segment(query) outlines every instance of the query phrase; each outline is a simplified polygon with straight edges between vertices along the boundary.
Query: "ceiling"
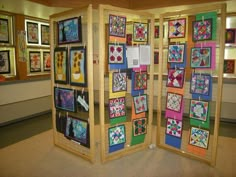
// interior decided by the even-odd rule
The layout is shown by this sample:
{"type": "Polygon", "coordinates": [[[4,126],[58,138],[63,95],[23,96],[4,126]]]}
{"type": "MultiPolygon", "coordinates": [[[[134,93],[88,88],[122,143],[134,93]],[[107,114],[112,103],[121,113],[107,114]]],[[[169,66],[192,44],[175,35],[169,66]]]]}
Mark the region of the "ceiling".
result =
{"type": "Polygon", "coordinates": [[[204,5],[210,5],[213,3],[218,3],[227,2],[227,12],[236,12],[236,0],[230,0],[226,1],[222,0],[183,0],[179,1],[173,0],[166,0],[159,2],[156,0],[138,1],[140,0],[113,0],[115,1],[107,0],[0,0],[0,11],[4,11],[26,15],[44,19],[49,19],[50,15],[57,13],[76,7],[81,7],[86,5],[90,3],[96,8],[99,3],[104,4],[108,4],[120,7],[135,9],[141,9],[139,10],[149,9],[145,10],[155,14],[159,14],[165,12],[169,12],[175,10],[182,10],[192,8],[199,5],[198,3],[204,3],[204,5]]]}

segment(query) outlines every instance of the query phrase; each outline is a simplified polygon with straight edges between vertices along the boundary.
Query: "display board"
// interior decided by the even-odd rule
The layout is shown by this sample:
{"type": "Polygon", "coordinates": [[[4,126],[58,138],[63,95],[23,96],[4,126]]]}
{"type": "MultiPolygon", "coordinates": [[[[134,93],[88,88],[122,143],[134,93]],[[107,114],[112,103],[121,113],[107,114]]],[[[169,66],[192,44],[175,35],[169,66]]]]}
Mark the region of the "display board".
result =
{"type": "Polygon", "coordinates": [[[154,29],[154,17],[152,14],[141,12],[105,5],[99,5],[99,79],[100,83],[99,90],[99,104],[101,136],[101,160],[104,162],[118,158],[146,148],[151,144],[153,101],[153,61],[154,55],[153,51],[154,47],[153,43],[154,29]],[[148,74],[148,68],[150,72],[148,74]]]}
{"type": "Polygon", "coordinates": [[[217,4],[212,6],[166,13],[160,15],[159,56],[158,90],[157,121],[157,135],[156,140],[157,146],[170,150],[179,154],[205,162],[214,166],[216,162],[220,116],[222,93],[223,63],[224,61],[225,36],[226,16],[226,4],[217,4]],[[163,43],[163,23],[168,23],[168,43],[166,47],[163,43]],[[167,48],[167,62],[163,62],[163,52],[167,48]],[[212,72],[218,70],[217,77],[212,77],[212,72]],[[163,70],[167,70],[167,76],[165,80],[163,76],[163,70]],[[219,68],[216,68],[216,57],[218,60],[219,68]],[[213,88],[213,82],[218,88],[213,88]],[[187,115],[188,119],[183,117],[187,115]]]}
{"type": "Polygon", "coordinates": [[[52,111],[54,144],[91,162],[95,162],[95,151],[94,128],[94,104],[93,81],[93,49],[92,26],[92,7],[90,4],[88,7],[81,9],[75,9],[50,16],[50,34],[52,34],[50,38],[51,61],[52,65],[51,71],[52,79],[52,111]]]}

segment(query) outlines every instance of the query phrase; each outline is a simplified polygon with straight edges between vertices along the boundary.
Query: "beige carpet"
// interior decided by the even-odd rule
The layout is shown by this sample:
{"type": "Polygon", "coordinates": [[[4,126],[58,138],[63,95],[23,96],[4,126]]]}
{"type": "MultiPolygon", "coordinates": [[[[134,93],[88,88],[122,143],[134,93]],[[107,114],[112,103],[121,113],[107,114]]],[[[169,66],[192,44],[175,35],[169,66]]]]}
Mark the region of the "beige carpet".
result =
{"type": "Polygon", "coordinates": [[[99,155],[98,153],[97,163],[93,164],[82,159],[53,145],[52,130],[50,130],[20,142],[7,147],[0,150],[0,177],[235,177],[236,175],[236,139],[223,137],[219,137],[219,143],[217,160],[217,164],[214,168],[204,163],[186,158],[159,148],[149,149],[124,157],[120,159],[108,162],[104,164],[99,164],[99,155]]]}

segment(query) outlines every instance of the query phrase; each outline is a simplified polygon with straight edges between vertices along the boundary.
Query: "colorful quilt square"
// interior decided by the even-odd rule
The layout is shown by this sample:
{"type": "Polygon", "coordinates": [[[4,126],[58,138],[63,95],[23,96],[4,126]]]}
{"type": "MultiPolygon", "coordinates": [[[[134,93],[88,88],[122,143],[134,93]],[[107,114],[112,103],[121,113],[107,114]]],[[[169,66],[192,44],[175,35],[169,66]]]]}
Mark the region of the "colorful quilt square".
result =
{"type": "Polygon", "coordinates": [[[182,134],[182,121],[170,118],[167,118],[166,130],[166,134],[168,134],[176,137],[181,138],[182,134]]]}
{"type": "Polygon", "coordinates": [[[166,108],[167,109],[177,112],[180,112],[181,110],[182,103],[183,97],[184,96],[179,94],[168,92],[167,91],[167,95],[166,108]]]}
{"type": "Polygon", "coordinates": [[[211,40],[212,38],[212,19],[204,19],[206,20],[202,20],[194,21],[193,24],[193,41],[198,41],[211,40]]]}
{"type": "Polygon", "coordinates": [[[135,75],[134,80],[135,78],[134,86],[134,90],[143,90],[147,89],[147,72],[135,72],[135,75]]]}
{"type": "Polygon", "coordinates": [[[224,73],[230,74],[234,74],[235,70],[235,60],[231,60],[227,59],[228,60],[224,60],[224,73]]]}
{"type": "Polygon", "coordinates": [[[211,83],[211,75],[207,74],[193,73],[191,78],[190,89],[190,93],[194,94],[209,95],[210,91],[211,83]]]}
{"type": "Polygon", "coordinates": [[[211,62],[212,48],[210,47],[195,47],[191,49],[191,58],[190,60],[191,64],[190,64],[192,68],[210,68],[211,66],[211,62]]]}
{"type": "Polygon", "coordinates": [[[147,133],[147,118],[141,118],[139,119],[134,119],[133,122],[133,130],[134,136],[137,136],[142,135],[147,133]]]}
{"type": "Polygon", "coordinates": [[[191,127],[190,133],[189,144],[195,146],[206,149],[208,148],[208,146],[210,134],[209,130],[202,129],[195,127],[191,127]]]}
{"type": "Polygon", "coordinates": [[[137,114],[144,112],[146,112],[148,110],[147,101],[147,95],[145,94],[137,96],[135,96],[133,98],[134,102],[135,112],[137,114]]]}
{"type": "Polygon", "coordinates": [[[169,45],[168,56],[168,62],[173,63],[183,63],[184,61],[184,55],[185,45],[183,44],[179,44],[181,45],[169,45]]]}
{"type": "Polygon", "coordinates": [[[168,87],[182,88],[184,83],[185,70],[183,69],[175,69],[171,68],[169,69],[168,70],[167,86],[168,87]]]}
{"type": "Polygon", "coordinates": [[[191,100],[190,105],[190,118],[196,119],[202,121],[206,121],[208,116],[208,110],[209,102],[196,100],[191,100]]]}
{"type": "Polygon", "coordinates": [[[120,64],[124,63],[124,57],[125,49],[125,45],[123,44],[117,44],[109,43],[108,46],[109,49],[108,50],[109,54],[108,55],[109,63],[112,64],[120,64]]]}
{"type": "Polygon", "coordinates": [[[126,91],[127,89],[127,76],[126,72],[113,72],[113,76],[112,89],[113,92],[119,92],[126,91]]]}
{"type": "Polygon", "coordinates": [[[124,38],[126,34],[126,17],[114,15],[109,15],[109,35],[112,36],[122,37],[124,38]]]}
{"type": "Polygon", "coordinates": [[[109,146],[112,146],[125,143],[126,141],[125,125],[117,125],[119,126],[112,127],[111,126],[108,130],[109,143],[109,146]]]}
{"type": "Polygon", "coordinates": [[[126,104],[125,97],[119,97],[121,98],[117,98],[109,99],[109,115],[110,119],[121,117],[122,117],[126,115],[126,104]]]}
{"type": "Polygon", "coordinates": [[[225,43],[231,44],[235,43],[236,29],[232,28],[228,29],[226,29],[225,38],[225,43]]]}
{"type": "Polygon", "coordinates": [[[133,25],[133,40],[136,42],[147,42],[148,38],[148,24],[146,23],[140,23],[134,22],[133,25]]]}
{"type": "Polygon", "coordinates": [[[171,20],[168,21],[169,33],[168,37],[171,38],[184,38],[185,36],[186,24],[186,20],[184,17],[183,19],[179,19],[171,20]]]}

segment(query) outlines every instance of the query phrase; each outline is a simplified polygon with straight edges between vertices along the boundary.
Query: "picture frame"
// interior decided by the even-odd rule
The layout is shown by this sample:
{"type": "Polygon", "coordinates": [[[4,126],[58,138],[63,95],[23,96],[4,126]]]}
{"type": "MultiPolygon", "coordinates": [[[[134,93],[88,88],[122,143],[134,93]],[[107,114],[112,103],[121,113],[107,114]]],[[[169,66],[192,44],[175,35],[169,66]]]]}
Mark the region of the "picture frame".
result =
{"type": "Polygon", "coordinates": [[[121,72],[113,72],[112,77],[112,90],[113,94],[115,92],[120,92],[127,91],[127,77],[128,77],[126,72],[125,72],[119,71],[121,72]]]}
{"type": "Polygon", "coordinates": [[[108,46],[108,63],[111,64],[123,64],[125,59],[124,56],[126,51],[125,46],[125,44],[121,44],[109,43],[108,46]]]}
{"type": "Polygon", "coordinates": [[[112,15],[114,14],[109,14],[109,36],[112,36],[124,38],[126,37],[126,17],[124,16],[112,15]]]}
{"type": "Polygon", "coordinates": [[[75,17],[63,20],[58,22],[58,45],[64,44],[75,43],[81,43],[82,41],[82,29],[81,16],[77,17],[75,17]]]}
{"type": "Polygon", "coordinates": [[[126,131],[125,126],[124,124],[120,124],[122,125],[118,125],[113,127],[108,128],[108,133],[109,145],[110,147],[113,146],[121,144],[124,144],[126,141],[126,131]]]}
{"type": "Polygon", "coordinates": [[[54,79],[55,83],[59,83],[64,84],[68,83],[68,53],[68,49],[65,47],[58,47],[54,49],[54,62],[53,60],[54,66],[54,79]]]}
{"type": "Polygon", "coordinates": [[[41,55],[40,51],[29,51],[29,68],[30,72],[41,72],[41,55]]]}
{"type": "Polygon", "coordinates": [[[51,69],[51,59],[50,52],[48,51],[43,51],[43,71],[50,71],[51,69]]]}
{"type": "Polygon", "coordinates": [[[0,51],[0,74],[10,74],[11,72],[11,65],[10,54],[10,50],[4,50],[0,51]]]}
{"type": "Polygon", "coordinates": [[[147,118],[145,117],[141,118],[140,118],[132,120],[133,130],[133,136],[137,136],[146,134],[147,132],[147,118]]]}
{"type": "Polygon", "coordinates": [[[234,44],[236,41],[235,42],[236,38],[236,29],[234,28],[228,28],[227,30],[226,28],[225,37],[225,44],[234,44]]]}
{"type": "Polygon", "coordinates": [[[148,42],[148,23],[134,22],[133,25],[133,41],[136,42],[148,42]]]}
{"type": "Polygon", "coordinates": [[[135,114],[138,114],[143,112],[147,112],[148,110],[148,106],[147,95],[145,94],[140,94],[142,95],[133,96],[133,100],[135,112],[135,114]]]}
{"type": "Polygon", "coordinates": [[[179,88],[183,88],[185,76],[185,69],[175,68],[169,68],[168,71],[166,86],[167,87],[179,88]]]}
{"type": "Polygon", "coordinates": [[[192,28],[193,31],[192,40],[195,42],[199,41],[212,40],[212,32],[213,24],[212,24],[213,22],[211,18],[207,19],[194,21],[192,23],[193,27],[192,28]]]}
{"type": "Polygon", "coordinates": [[[54,88],[54,100],[55,108],[61,110],[72,112],[76,112],[77,111],[76,106],[76,99],[75,97],[76,91],[72,89],[67,88],[55,87],[54,88]]]}
{"type": "Polygon", "coordinates": [[[196,127],[191,127],[190,129],[189,144],[200,148],[207,149],[208,149],[209,140],[210,136],[210,131],[208,130],[196,127]]]}
{"type": "Polygon", "coordinates": [[[183,97],[183,95],[177,93],[167,92],[166,103],[166,109],[177,112],[179,112],[177,113],[181,112],[183,97]]]}
{"type": "Polygon", "coordinates": [[[184,123],[180,120],[167,117],[166,122],[166,134],[169,135],[179,138],[183,137],[182,136],[183,124],[184,123]]]}
{"type": "Polygon", "coordinates": [[[71,47],[70,50],[70,71],[69,69],[70,75],[69,73],[70,79],[70,84],[73,85],[84,87],[88,86],[87,85],[87,65],[86,46],[81,46],[79,47],[71,47]]]}
{"type": "Polygon", "coordinates": [[[2,18],[0,18],[0,43],[8,43],[10,42],[9,38],[10,40],[10,34],[9,23],[8,19],[2,18]]]}
{"type": "Polygon", "coordinates": [[[207,120],[208,115],[209,111],[209,102],[207,101],[197,100],[191,99],[190,101],[190,105],[189,116],[190,118],[195,119],[197,120],[206,122],[207,120]]]}
{"type": "Polygon", "coordinates": [[[146,71],[141,71],[139,72],[134,72],[134,85],[133,89],[136,90],[147,90],[147,85],[148,75],[146,71]]]}
{"type": "Polygon", "coordinates": [[[184,57],[185,49],[185,45],[183,44],[172,44],[174,45],[169,45],[168,48],[168,53],[167,62],[170,63],[184,63],[184,57]]]}
{"type": "Polygon", "coordinates": [[[212,61],[211,60],[212,52],[212,48],[210,47],[195,47],[191,48],[190,64],[191,68],[211,68],[212,61]]]}
{"type": "Polygon", "coordinates": [[[168,23],[168,38],[184,38],[186,33],[186,18],[179,18],[181,19],[177,19],[169,20],[168,23]]]}
{"type": "Polygon", "coordinates": [[[77,142],[81,145],[85,147],[90,148],[90,135],[89,128],[90,130],[89,122],[80,118],[74,116],[68,115],[66,119],[66,126],[64,135],[67,139],[72,140],[77,142]]]}
{"type": "Polygon", "coordinates": [[[47,25],[41,24],[41,44],[44,45],[50,45],[50,29],[49,25],[47,25]]]}
{"type": "Polygon", "coordinates": [[[228,74],[234,74],[235,72],[235,60],[233,59],[225,59],[224,62],[224,68],[223,73],[228,74]]]}
{"type": "Polygon", "coordinates": [[[126,116],[126,98],[124,97],[120,97],[116,98],[110,98],[109,101],[109,118],[112,119],[126,116]]]}
{"type": "Polygon", "coordinates": [[[27,34],[27,43],[30,44],[39,44],[39,24],[35,22],[26,21],[28,22],[26,22],[27,34]]]}
{"type": "Polygon", "coordinates": [[[77,90],[76,93],[77,108],[77,112],[89,112],[89,92],[87,91],[81,90],[77,90]]]}
{"type": "Polygon", "coordinates": [[[210,94],[211,81],[212,79],[210,74],[198,73],[192,73],[190,81],[190,93],[193,94],[197,94],[209,96],[210,94]]]}

